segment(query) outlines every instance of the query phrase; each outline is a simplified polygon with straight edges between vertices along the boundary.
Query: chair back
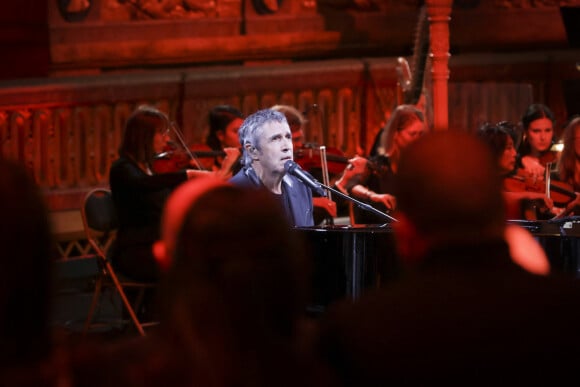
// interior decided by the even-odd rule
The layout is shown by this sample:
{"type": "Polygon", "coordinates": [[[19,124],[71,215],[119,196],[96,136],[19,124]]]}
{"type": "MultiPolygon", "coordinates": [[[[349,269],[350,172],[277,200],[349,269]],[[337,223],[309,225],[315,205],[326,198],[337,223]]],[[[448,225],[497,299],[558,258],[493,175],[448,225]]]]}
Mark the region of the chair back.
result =
{"type": "Polygon", "coordinates": [[[135,311],[139,309],[143,300],[145,290],[156,287],[155,283],[138,282],[129,280],[118,276],[108,258],[108,251],[114,240],[119,224],[110,189],[98,188],[86,193],[81,210],[84,229],[87,240],[96,253],[97,261],[100,272],[97,278],[92,302],[85,322],[84,333],[88,332],[91,327],[94,313],[101,297],[102,287],[113,287],[121,298],[122,303],[132,322],[141,336],[145,336],[144,326],[157,325],[156,321],[141,323],[135,311]],[[124,288],[133,288],[139,291],[133,305],[127,297],[124,288]]]}
{"type": "Polygon", "coordinates": [[[112,197],[111,191],[103,188],[98,188],[86,193],[81,210],[84,228],[87,239],[98,254],[105,258],[108,250],[114,239],[117,229],[119,225],[112,197]]]}

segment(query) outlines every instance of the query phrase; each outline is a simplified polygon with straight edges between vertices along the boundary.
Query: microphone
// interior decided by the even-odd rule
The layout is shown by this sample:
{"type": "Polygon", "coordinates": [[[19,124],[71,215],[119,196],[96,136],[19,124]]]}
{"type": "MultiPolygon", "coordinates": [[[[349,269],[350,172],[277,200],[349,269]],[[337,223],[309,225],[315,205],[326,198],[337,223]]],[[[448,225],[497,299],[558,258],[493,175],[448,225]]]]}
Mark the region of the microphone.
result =
{"type": "Polygon", "coordinates": [[[287,160],[284,165],[284,168],[286,172],[296,177],[305,184],[312,190],[321,196],[326,197],[326,192],[318,181],[308,173],[302,169],[299,165],[292,160],[287,160]]]}

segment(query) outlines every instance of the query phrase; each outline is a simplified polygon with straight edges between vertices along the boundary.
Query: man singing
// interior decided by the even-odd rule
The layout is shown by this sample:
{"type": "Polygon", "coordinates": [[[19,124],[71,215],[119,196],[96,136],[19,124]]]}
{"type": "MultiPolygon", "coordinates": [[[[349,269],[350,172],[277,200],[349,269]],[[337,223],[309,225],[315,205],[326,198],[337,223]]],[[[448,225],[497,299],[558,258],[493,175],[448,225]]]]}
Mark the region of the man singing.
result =
{"type": "Polygon", "coordinates": [[[280,199],[291,224],[297,227],[314,225],[313,214],[312,193],[310,189],[298,179],[286,173],[284,166],[288,160],[293,160],[292,134],[285,117],[282,113],[269,109],[265,109],[248,116],[244,121],[239,130],[239,137],[243,152],[242,159],[243,168],[229,180],[233,184],[247,187],[266,188],[280,199]]]}

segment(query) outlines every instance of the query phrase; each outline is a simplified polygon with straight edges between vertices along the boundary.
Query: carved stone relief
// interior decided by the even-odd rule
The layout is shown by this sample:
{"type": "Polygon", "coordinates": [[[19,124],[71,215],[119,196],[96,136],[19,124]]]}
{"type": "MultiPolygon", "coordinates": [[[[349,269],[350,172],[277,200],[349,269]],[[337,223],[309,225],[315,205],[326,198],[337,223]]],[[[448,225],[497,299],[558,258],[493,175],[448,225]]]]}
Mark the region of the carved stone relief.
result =
{"type": "Polygon", "coordinates": [[[84,20],[88,14],[91,10],[93,5],[91,0],[57,0],[57,5],[59,12],[63,18],[65,20],[69,22],[78,22],[84,20]]]}
{"type": "Polygon", "coordinates": [[[269,14],[276,13],[279,9],[282,4],[282,0],[252,0],[253,8],[260,14],[269,14]]]}
{"type": "Polygon", "coordinates": [[[323,7],[338,9],[351,9],[359,11],[382,11],[390,9],[412,8],[416,8],[421,5],[422,1],[418,0],[318,0],[318,4],[323,7]]]}
{"type": "Polygon", "coordinates": [[[206,18],[239,16],[241,11],[241,0],[101,0],[102,4],[101,11],[101,19],[105,21],[150,20],[171,19],[185,19],[206,18]]]}

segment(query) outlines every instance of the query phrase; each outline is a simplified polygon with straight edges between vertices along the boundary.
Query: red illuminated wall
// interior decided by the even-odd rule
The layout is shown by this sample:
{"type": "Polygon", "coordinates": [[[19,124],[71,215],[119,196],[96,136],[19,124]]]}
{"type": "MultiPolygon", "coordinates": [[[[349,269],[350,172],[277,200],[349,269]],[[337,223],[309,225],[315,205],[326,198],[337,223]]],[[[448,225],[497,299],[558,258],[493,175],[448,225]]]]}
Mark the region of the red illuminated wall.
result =
{"type": "Polygon", "coordinates": [[[43,77],[48,75],[50,58],[49,45],[49,33],[47,12],[48,8],[47,2],[40,0],[20,0],[16,1],[2,0],[0,8],[0,79],[5,79],[31,77],[43,77]]]}

